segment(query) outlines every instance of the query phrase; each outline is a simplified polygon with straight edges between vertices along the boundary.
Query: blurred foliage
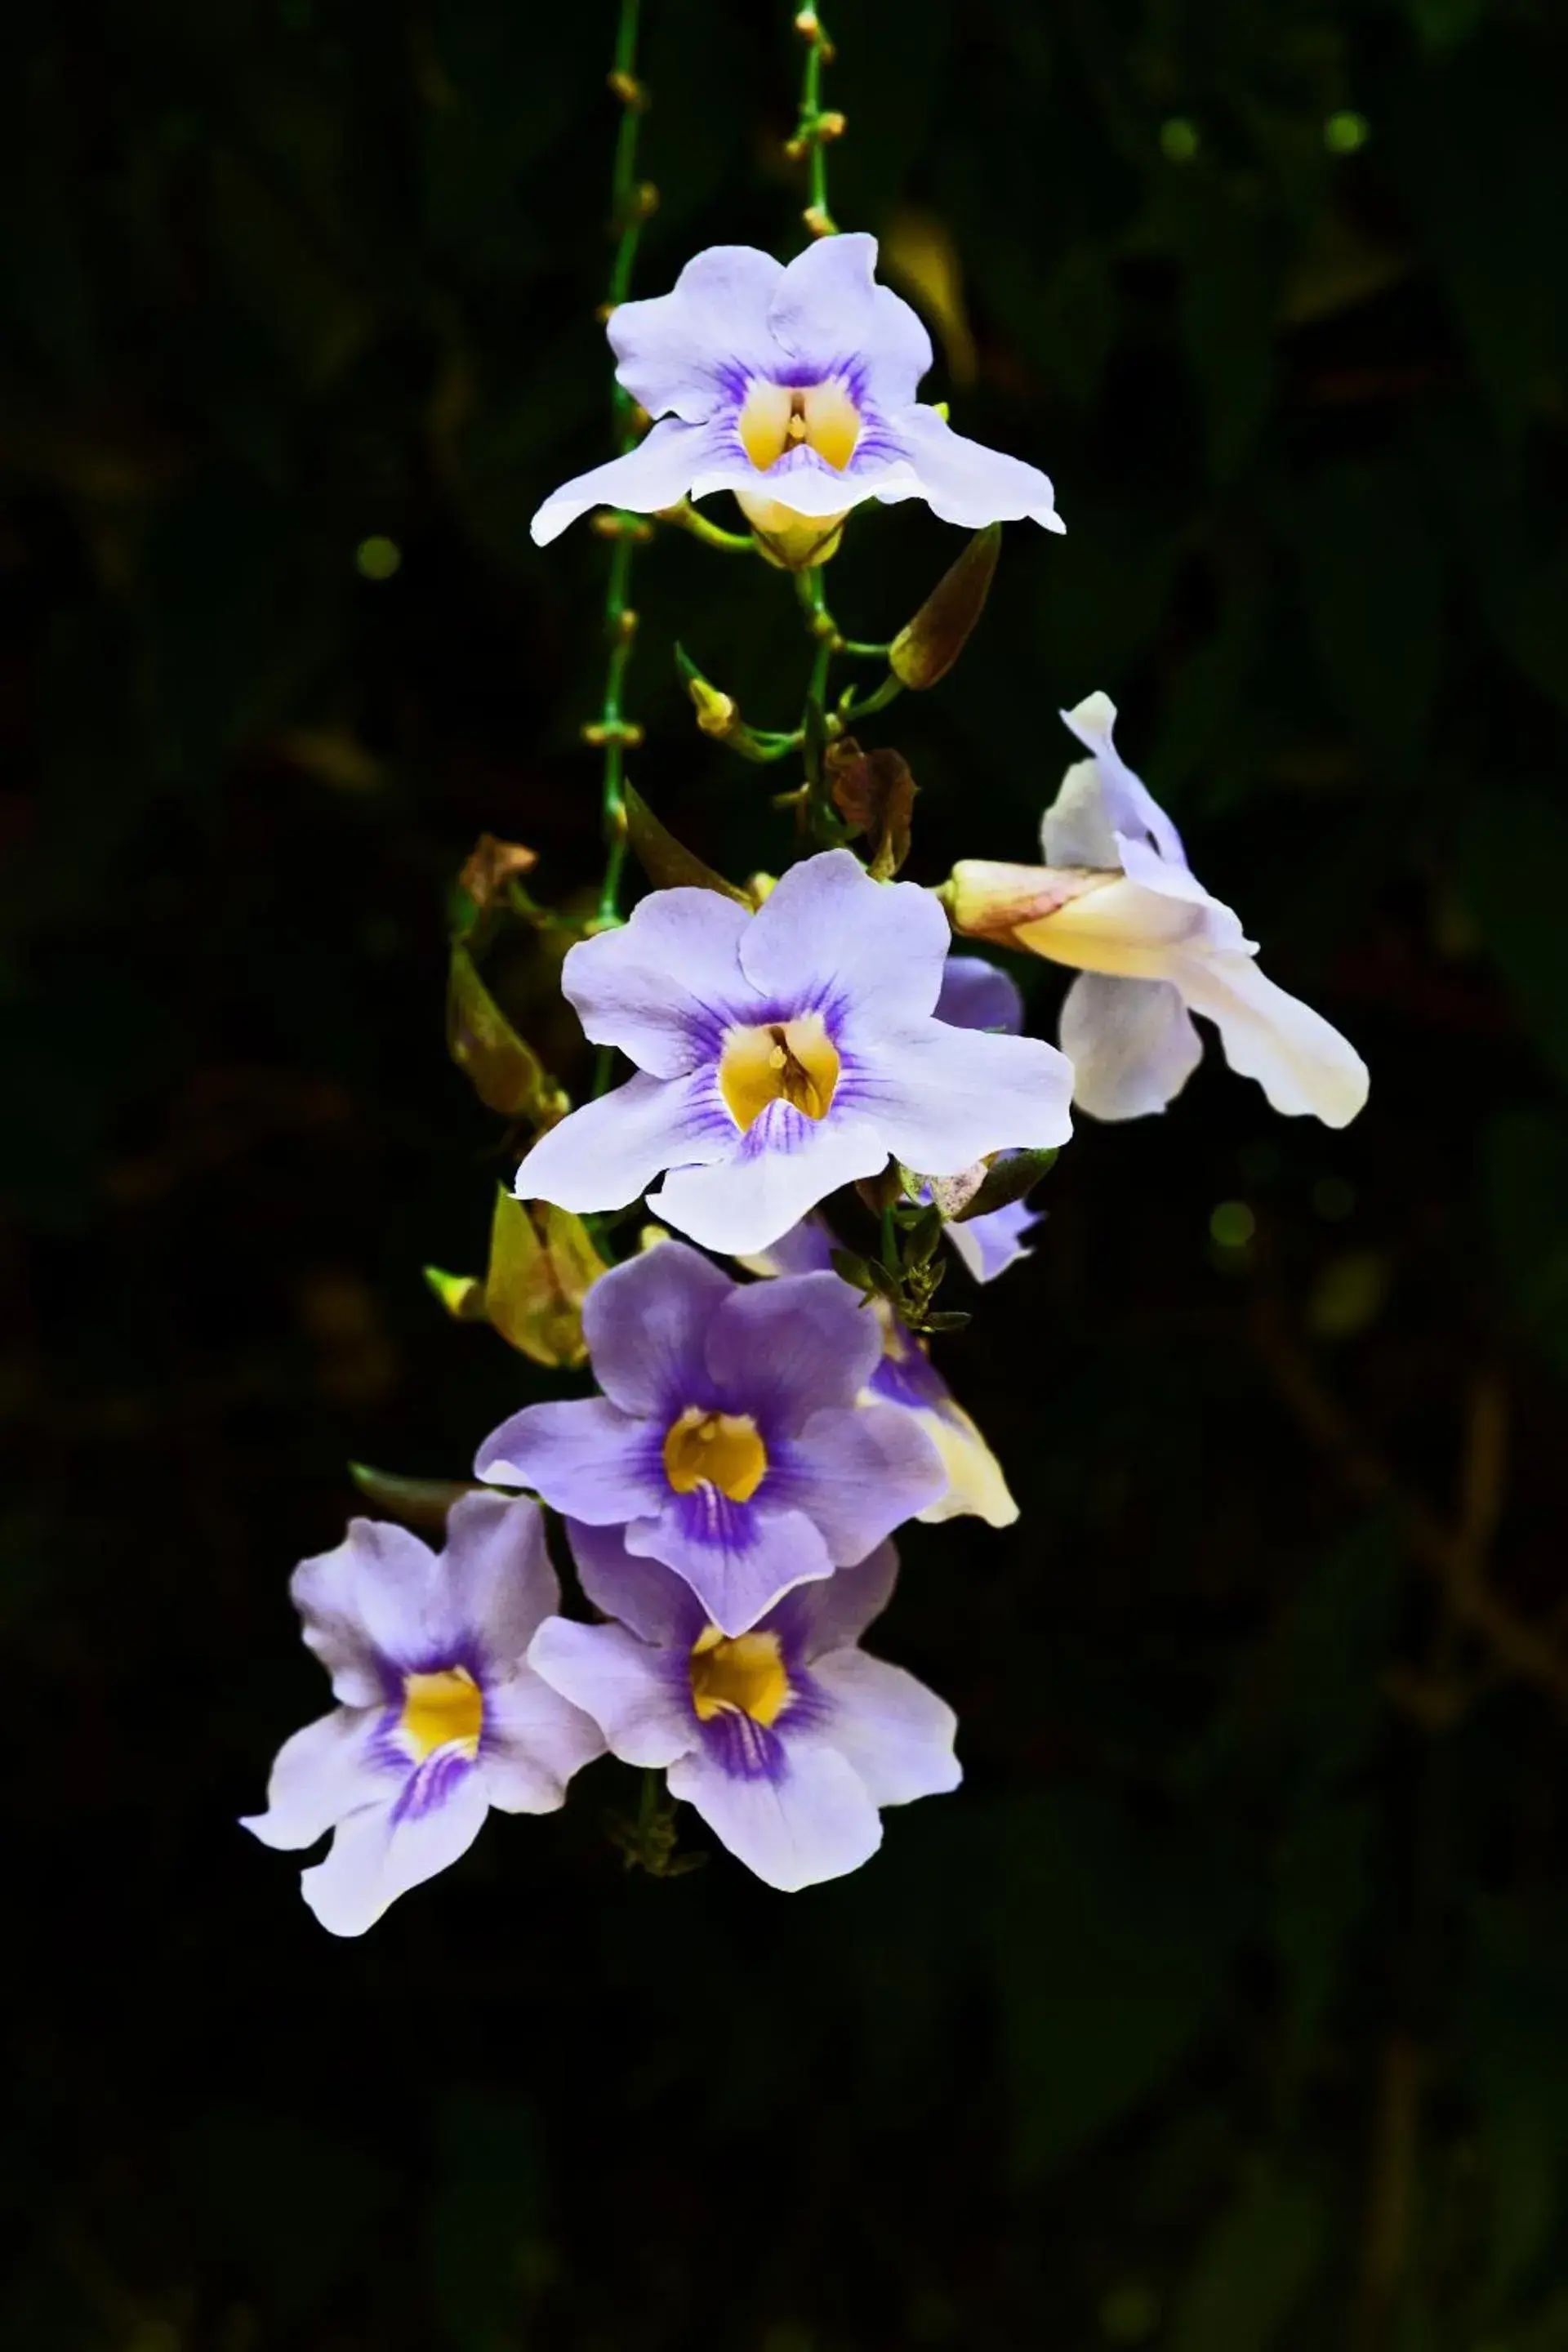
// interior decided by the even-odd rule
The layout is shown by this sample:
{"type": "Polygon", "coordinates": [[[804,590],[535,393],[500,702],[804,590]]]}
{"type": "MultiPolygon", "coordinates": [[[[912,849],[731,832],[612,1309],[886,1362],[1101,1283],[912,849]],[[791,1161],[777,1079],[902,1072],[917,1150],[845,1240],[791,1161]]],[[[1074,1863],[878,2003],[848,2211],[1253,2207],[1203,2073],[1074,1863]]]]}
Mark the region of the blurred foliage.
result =
{"type": "MultiPolygon", "coordinates": [[[[600,1819],[628,1790],[600,1765],[562,1818],[492,1824],[469,1860],[353,1947],[326,1942],[278,1862],[239,1837],[278,1738],[325,1700],[285,1605],[285,1572],[353,1507],[348,1457],[460,1481],[479,1435],[553,1378],[441,1315],[419,1266],[480,1265],[505,1139],[441,1051],[451,885],[481,831],[531,845],[535,898],[570,908],[597,877],[595,769],[575,730],[595,702],[604,545],[582,530],[541,556],[526,524],[542,491],[606,450],[603,282],[610,7],[257,0],[232,9],[86,1],[18,20],[8,40],[0,341],[4,1405],[18,1463],[0,1514],[0,1589],[18,1756],[5,1816],[19,1956],[5,2119],[16,2239],[0,2334],[28,2352],[631,2352],[713,2339],[743,2352],[1143,2344],[1170,2352],[1564,2352],[1568,2345],[1568,1834],[1554,1642],[1563,1607],[1562,1428],[1568,1360],[1568,856],[1567,23],[1545,0],[978,0],[834,1],[835,214],[891,234],[891,263],[931,310],[957,423],[1050,470],[1069,535],[1009,530],[990,605],[952,678],[859,730],[919,781],[909,874],[932,881],[957,854],[1020,858],[1072,747],[1052,714],[1098,686],[1124,706],[1122,738],[1283,982],[1312,996],[1368,1054],[1372,1107],[1344,1136],[1269,1118],[1254,1089],[1206,1066],[1165,1121],[1081,1132],[1054,1176],[1037,1252],[938,1353],[1024,1503],[1017,1528],[916,1530],[886,1644],[959,1706],[966,1789],[889,1821],[887,1852],[858,1879],[785,1902],[719,1865],[668,1884],[626,1877],[600,1819]],[[1462,1436],[1478,1371],[1506,1399],[1506,1462],[1462,1436]],[[1492,1639],[1499,1609],[1547,1649],[1517,1680],[1492,1639]]],[[[793,724],[805,656],[787,581],[668,531],[638,554],[635,779],[682,844],[731,877],[778,869],[791,838],[761,776],[698,732],[672,657],[678,635],[757,724],[793,724]]],[[[647,0],[646,164],[662,192],[639,263],[646,291],[710,240],[785,241],[797,210],[789,12],[647,0]]],[[[553,983],[562,936],[514,924],[457,961],[474,1081],[507,1115],[591,1071],[553,983]]],[[[890,640],[961,551],[912,504],[858,519],[830,579],[846,630],[890,640]]]]}

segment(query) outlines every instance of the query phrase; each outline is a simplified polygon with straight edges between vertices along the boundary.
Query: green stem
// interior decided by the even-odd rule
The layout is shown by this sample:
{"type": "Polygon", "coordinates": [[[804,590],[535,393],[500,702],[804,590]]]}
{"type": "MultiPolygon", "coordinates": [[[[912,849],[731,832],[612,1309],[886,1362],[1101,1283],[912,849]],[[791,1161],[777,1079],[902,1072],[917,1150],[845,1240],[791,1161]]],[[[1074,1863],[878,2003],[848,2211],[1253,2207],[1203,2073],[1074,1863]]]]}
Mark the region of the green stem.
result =
{"type": "Polygon", "coordinates": [[[834,54],[826,28],[814,6],[802,10],[792,8],[793,20],[806,46],[796,131],[791,152],[805,155],[808,163],[809,205],[804,220],[814,236],[837,233],[828,207],[826,150],[827,137],[843,129],[841,118],[830,118],[834,128],[826,131],[821,100],[822,71],[834,54]]]}
{"type": "Polygon", "coordinates": [[[847,725],[888,707],[903,690],[902,682],[890,672],[879,686],[857,702],[850,692],[841,698],[838,708],[838,717],[847,725]]]}
{"type": "MultiPolygon", "coordinates": [[[[634,546],[648,527],[633,516],[617,514],[607,520],[612,547],[604,608],[604,629],[608,650],[604,690],[597,723],[584,732],[603,751],[601,806],[605,860],[598,908],[598,922],[611,926],[620,920],[620,897],[627,848],[625,796],[626,748],[641,738],[624,718],[623,690],[638,621],[629,595],[634,546]]],[[[616,242],[605,309],[610,312],[626,299],[644,222],[653,208],[654,192],[636,179],[640,120],[648,101],[636,72],[640,0],[621,0],[609,85],[622,107],[612,166],[610,232],[616,242]]],[[[635,401],[617,383],[612,389],[612,413],[617,449],[622,455],[635,445],[638,436],[635,401]]],[[[606,1055],[600,1055],[595,1093],[602,1092],[611,1072],[606,1055]]]]}

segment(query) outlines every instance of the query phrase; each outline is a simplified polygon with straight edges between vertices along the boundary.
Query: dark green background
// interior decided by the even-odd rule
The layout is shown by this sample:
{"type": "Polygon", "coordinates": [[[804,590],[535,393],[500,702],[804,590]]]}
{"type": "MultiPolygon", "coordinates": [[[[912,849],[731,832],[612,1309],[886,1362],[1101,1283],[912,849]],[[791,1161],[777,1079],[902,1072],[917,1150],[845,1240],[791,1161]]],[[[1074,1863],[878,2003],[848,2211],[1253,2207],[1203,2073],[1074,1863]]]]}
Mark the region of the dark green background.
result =
{"type": "MultiPolygon", "coordinates": [[[[636,1784],[605,1763],[547,1822],[493,1821],[471,1857],[355,1944],[331,1943],[298,1901],[292,1866],[242,1836],[278,1741],[324,1698],[284,1596],[290,1562],[332,1541],[351,1502],[344,1459],[460,1476],[478,1436],[542,1383],[491,1334],[444,1322],[418,1266],[478,1266],[505,1139],[442,1054],[446,897],[481,827],[535,845],[555,898],[595,878],[596,765],[574,736],[596,699],[604,545],[583,528],[542,555],[525,528],[542,493],[605,452],[608,0],[100,5],[31,11],[5,37],[0,721],[5,1163],[0,1390],[16,1464],[3,1491],[9,2009],[6,2345],[24,2352],[476,2352],[1156,2347],[1156,2352],[1558,2352],[1568,2344],[1568,1830],[1552,1642],[1564,1608],[1563,1374],[1568,1366],[1567,30],[1549,0],[921,0],[832,6],[837,215],[877,229],[910,203],[943,218],[962,251],[981,365],[957,421],[1050,470],[1070,535],[1012,529],[985,625],[947,688],[877,722],[920,778],[914,878],[962,854],[1023,858],[1070,749],[1053,709],[1102,686],[1206,880],[1373,1065],[1371,1106],[1345,1135],[1278,1118],[1213,1056],[1165,1120],[1082,1131],[1049,1181],[1041,1246],[941,1359],[995,1442],[1026,1508],[1015,1530],[917,1529],[882,1645],[950,1695],[962,1715],[965,1790],[890,1819],[885,1853],[852,1882],[783,1899],[722,1860],[671,1884],[624,1876],[600,1821],[636,1784]],[[1477,1399],[1508,1424],[1489,1587],[1547,1653],[1522,1678],[1445,1601],[1417,1507],[1456,1523],[1477,1399]],[[1371,126],[1361,152],[1331,154],[1323,125],[1348,108],[1371,126]],[[368,533],[403,550],[388,583],[355,572],[368,533]],[[1245,1249],[1209,1238],[1224,1201],[1258,1220],[1245,1249]]],[[[790,724],[805,656],[786,583],[665,534],[638,559],[637,781],[694,848],[736,873],[787,854],[760,773],[696,735],[668,659],[676,635],[761,723],[790,724]]],[[[785,9],[647,0],[646,167],[664,195],[638,264],[646,292],[715,237],[791,247],[799,188],[780,158],[800,64],[785,9]]],[[[961,542],[912,504],[858,520],[830,587],[856,635],[890,635],[961,542]]],[[[576,1089],[587,1074],[512,941],[493,978],[576,1089]]]]}

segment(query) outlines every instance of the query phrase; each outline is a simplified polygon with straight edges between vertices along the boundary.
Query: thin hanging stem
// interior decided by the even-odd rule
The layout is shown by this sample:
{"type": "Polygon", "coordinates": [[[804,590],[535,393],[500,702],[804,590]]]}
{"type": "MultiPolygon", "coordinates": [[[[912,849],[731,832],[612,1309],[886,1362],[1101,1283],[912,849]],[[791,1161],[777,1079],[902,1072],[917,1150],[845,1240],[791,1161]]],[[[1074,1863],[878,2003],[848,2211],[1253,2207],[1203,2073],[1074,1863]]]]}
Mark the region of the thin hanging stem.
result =
{"type": "MultiPolygon", "coordinates": [[[[604,694],[597,720],[583,728],[584,740],[603,750],[602,822],[606,858],[597,912],[600,925],[610,926],[620,920],[620,897],[626,851],[625,752],[643,741],[642,729],[624,717],[622,690],[639,621],[629,596],[634,548],[653,534],[650,523],[617,509],[597,517],[593,528],[613,543],[605,601],[605,635],[608,648],[604,694]]],[[[636,70],[640,0],[621,0],[609,87],[622,108],[614,156],[610,222],[615,248],[604,314],[606,318],[627,296],[643,226],[657,205],[657,190],[636,177],[640,120],[650,101],[636,70]]],[[[626,454],[638,438],[639,422],[635,401],[617,382],[611,395],[617,453],[626,454]]]]}
{"type": "Polygon", "coordinates": [[[845,131],[845,119],[841,113],[823,110],[821,101],[822,70],[836,54],[816,9],[808,4],[794,13],[794,28],[806,45],[796,130],[785,151],[791,160],[807,162],[809,200],[802,218],[813,237],[835,235],[837,229],[828,207],[826,147],[845,131]]]}

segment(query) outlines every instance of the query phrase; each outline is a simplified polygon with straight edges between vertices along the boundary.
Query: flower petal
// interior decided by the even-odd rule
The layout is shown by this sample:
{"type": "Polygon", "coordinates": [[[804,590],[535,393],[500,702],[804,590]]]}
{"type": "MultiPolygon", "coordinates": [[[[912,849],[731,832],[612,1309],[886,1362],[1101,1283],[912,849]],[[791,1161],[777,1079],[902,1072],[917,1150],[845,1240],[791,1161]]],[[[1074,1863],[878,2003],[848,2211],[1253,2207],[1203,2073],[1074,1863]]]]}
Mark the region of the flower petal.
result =
{"type": "Polygon", "coordinates": [[[532,1501],[471,1493],[459,1498],[449,1512],[443,1563],[456,1613],[468,1633],[477,1636],[487,1656],[500,1664],[521,1660],[539,1622],[559,1607],[560,1587],[546,1548],[542,1515],[532,1501]]]}
{"type": "Polygon", "coordinates": [[[1026,1198],[965,1222],[948,1223],[944,1234],[970,1275],[979,1284],[988,1283],[1033,1253],[1025,1239],[1043,1220],[1043,1212],[1033,1209],[1026,1198]]]}
{"type": "Polygon", "coordinates": [[[640,513],[655,512],[679,503],[700,476],[710,471],[719,453],[710,426],[667,418],[656,424],[634,448],[563,484],[545,499],[531,519],[531,532],[536,545],[548,545],[576,519],[596,508],[615,507],[640,513]]]}
{"type": "Polygon", "coordinates": [[[398,1895],[433,1876],[459,1858],[475,1840],[488,1810],[488,1799],[479,1771],[471,1769],[452,1779],[442,1801],[426,1811],[395,1818],[393,1807],[362,1811],[341,1823],[323,1862],[301,1874],[304,1899],[321,1925],[333,1934],[351,1937],[367,1931],[398,1895]]]}
{"type": "Polygon", "coordinates": [[[395,1801],[399,1782],[374,1759],[374,1743],[381,1710],[377,1707],[339,1707],[291,1736],[278,1753],[268,1782],[267,1810],[240,1822],[265,1844],[279,1851],[308,1847],[345,1817],[366,1806],[395,1801]]]}
{"type": "Polygon", "coordinates": [[[1043,1041],[954,1028],[931,1020],[883,1037],[857,1075],[857,1095],[895,1158],[923,1175],[955,1174],[999,1149],[1060,1146],[1070,1135],[1071,1070],[1064,1057],[1043,1041]]]}
{"type": "Polygon", "coordinates": [[[622,1411],[605,1397],[544,1402],[520,1411],[484,1441],[476,1458],[476,1477],[531,1488],[554,1508],[595,1525],[619,1525],[663,1507],[668,1494],[660,1459],[661,1433],[622,1411]]]}
{"type": "Polygon", "coordinates": [[[628,1551],[663,1562],[688,1583],[713,1623],[731,1637],[751,1630],[784,1594],[798,1584],[831,1575],[833,1565],[825,1538],[812,1519],[796,1507],[765,1510],[755,1506],[732,1506],[709,1489],[672,1499],[659,1517],[635,1520],[625,1530],[628,1551]]]}
{"type": "Polygon", "coordinates": [[[932,407],[914,404],[888,418],[889,439],[897,444],[912,468],[933,512],[942,520],[973,530],[993,522],[1031,518],[1047,530],[1059,532],[1066,529],[1055,512],[1053,488],[1047,477],[1031,465],[955,434],[932,407]]]}
{"type": "Polygon", "coordinates": [[[466,1632],[437,1555],[410,1531],[388,1522],[355,1517],[350,1521],[344,1541],[332,1551],[300,1562],[290,1580],[290,1593],[302,1620],[302,1639],[332,1673],[334,1695],[362,1706],[386,1697],[386,1668],[417,1663],[460,1642],[466,1632]]]}
{"type": "Polygon", "coordinates": [[[557,1616],[541,1627],[531,1648],[530,1663],[538,1675],[597,1725],[611,1752],[627,1763],[651,1767],[667,1765],[686,1755],[700,1740],[698,1722],[688,1694],[684,1704],[669,1654],[647,1647],[620,1624],[584,1625],[557,1616]]]}
{"type": "Polygon", "coordinates": [[[851,1872],[870,1857],[882,1841],[880,1819],[857,1771],[834,1748],[802,1737],[784,1744],[785,1762],[781,1777],[731,1775],[703,1750],[684,1757],[668,1769],[670,1794],[691,1804],[725,1847],[765,1883],[783,1891],[792,1891],[851,1872]]]}
{"type": "Polygon", "coordinates": [[[817,854],[788,869],[741,940],[742,967],[760,992],[790,1009],[837,1008],[858,1027],[909,1021],[931,1012],[941,989],[950,937],[946,918],[932,895],[912,884],[875,884],[847,848],[817,854]]]}
{"type": "MultiPolygon", "coordinates": [[[[1061,716],[1068,728],[1091,751],[1101,785],[1104,812],[1112,830],[1129,834],[1146,834],[1155,851],[1166,860],[1184,866],[1185,853],[1179,831],[1138,776],[1124,762],[1113,743],[1116,707],[1104,692],[1095,692],[1061,716]]],[[[1047,845],[1047,863],[1097,863],[1100,860],[1085,860],[1047,845]]]]}
{"type": "Polygon", "coordinates": [[[1074,1103],[1098,1119],[1119,1120],[1162,1112],[1181,1090],[1201,1060],[1203,1046],[1176,986],[1166,981],[1120,978],[1085,971],[1076,977],[1062,1004],[1059,1032],[1061,1045],[1074,1066],[1074,1103]]]}
{"type": "Polygon", "coordinates": [[[1102,871],[1117,868],[1121,862],[1114,828],[1107,807],[1099,762],[1092,759],[1071,763],[1042,822],[1040,842],[1047,868],[1085,868],[1102,871]]]}
{"type": "Polygon", "coordinates": [[[479,1769],[489,1804],[509,1813],[552,1811],[564,1802],[567,1784],[577,1769],[604,1752],[605,1741],[597,1724],[525,1664],[520,1664],[516,1672],[486,1686],[479,1769]]]}
{"type": "Polygon", "coordinates": [[[815,241],[790,263],[773,295],[768,321],[773,336],[793,359],[819,380],[851,372],[859,382],[866,404],[884,414],[913,404],[919,383],[933,363],[931,339],[915,311],[895,293],[874,283],[878,240],[863,233],[846,233],[815,241]]]}
{"type": "Polygon", "coordinates": [[[830,1409],[815,1413],[787,1450],[781,1449],[768,1492],[805,1514],[820,1531],[833,1562],[841,1566],[859,1561],[906,1519],[939,1499],[949,1482],[936,1449],[912,1413],[890,1404],[870,1404],[847,1410],[830,1409]]]}
{"type": "Polygon", "coordinates": [[[1228,1065],[1238,1074],[1257,1079],[1274,1110],[1289,1115],[1313,1115],[1333,1129],[1346,1126],[1364,1106],[1370,1084],[1366,1065],[1347,1040],[1316,1012],[1268,980],[1250,956],[1233,954],[1185,959],[1173,975],[1190,1008],[1215,1022],[1228,1065]]]}
{"type": "Polygon", "coordinates": [[[851,1646],[889,1603],[900,1570],[897,1551],[891,1541],[883,1541],[856,1565],[837,1568],[830,1579],[799,1587],[782,1601],[768,1621],[808,1664],[820,1655],[851,1646]]]}
{"type": "Polygon", "coordinates": [[[944,1495],[918,1516],[923,1524],[938,1524],[959,1516],[973,1515],[995,1528],[1016,1524],[1020,1510],[1007,1486],[1002,1466],[971,1416],[949,1395],[939,1404],[914,1407],[914,1412],[940,1454],[950,1482],[944,1495]]]}
{"type": "Polygon", "coordinates": [[[802,1219],[764,1250],[747,1255],[739,1260],[746,1271],[763,1276],[773,1277],[831,1270],[831,1252],[835,1244],[831,1234],[820,1216],[809,1215],[802,1219]]]}
{"type": "Polygon", "coordinates": [[[851,1647],[816,1659],[813,1676],[835,1708],[822,1733],[857,1770],[872,1801],[879,1807],[955,1790],[963,1776],[952,1748],[958,1723],[952,1709],[906,1671],[851,1647]]]}
{"type": "Polygon", "coordinates": [[[1023,1030],[1023,1006],[1021,995],[1010,975],[983,959],[949,953],[944,966],[941,990],[934,1010],[936,1019],[961,1029],[996,1030],[1016,1034],[1023,1030]]]}
{"type": "Polygon", "coordinates": [[[566,1527],[584,1595],[595,1609],[626,1625],[641,1641],[656,1647],[689,1650],[709,1621],[687,1581],[659,1561],[627,1551],[623,1529],[589,1527],[586,1523],[567,1519],[566,1527]]]}
{"type": "Polygon", "coordinates": [[[763,1423],[770,1436],[795,1436],[822,1406],[851,1406],[881,1356],[881,1335],[873,1317],[862,1312],[858,1296],[831,1270],[731,1289],[711,1320],[706,1341],[707,1367],[716,1388],[733,1411],[751,1412],[763,1423]]]}
{"type": "Polygon", "coordinates": [[[520,1199],[543,1199],[577,1213],[624,1207],[639,1197],[662,1170],[710,1165],[731,1156],[739,1143],[738,1130],[721,1100],[711,1070],[683,1079],[665,1080],[640,1072],[605,1096],[580,1107],[538,1139],[519,1168],[514,1184],[520,1199]]]}
{"type": "Polygon", "coordinates": [[[595,1378],[607,1396],[626,1413],[674,1417],[689,1404],[709,1402],[707,1343],[710,1331],[731,1300],[742,1295],[739,1286],[699,1252],[672,1240],[644,1252],[606,1274],[591,1288],[584,1307],[584,1330],[595,1378]]]}
{"type": "Polygon", "coordinates": [[[710,1249],[736,1255],[765,1250],[815,1205],[842,1185],[879,1172],[889,1149],[873,1122],[857,1116],[831,1114],[816,1121],[781,1099],[769,1103],[743,1137],[742,1147],[721,1164],[674,1166],[648,1203],[663,1220],[710,1249]]]}
{"type": "Polygon", "coordinates": [[[721,246],[705,249],[684,267],[668,295],[623,303],[611,314],[606,333],[616,357],[618,381],[652,416],[672,412],[690,424],[702,422],[721,404],[734,401],[745,374],[769,372],[777,355],[768,324],[768,309],[786,274],[773,257],[744,246],[721,246]]]}
{"type": "Polygon", "coordinates": [[[737,950],[752,918],[744,908],[711,890],[683,886],[652,892],[640,902],[624,926],[574,944],[563,965],[562,985],[591,1042],[617,1047],[640,1068],[665,1078],[682,1076],[716,1055],[727,1024],[756,1019],[757,992],[743,973],[737,950]]]}

